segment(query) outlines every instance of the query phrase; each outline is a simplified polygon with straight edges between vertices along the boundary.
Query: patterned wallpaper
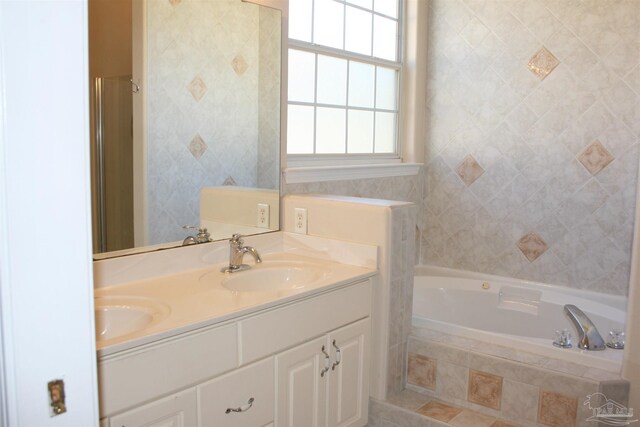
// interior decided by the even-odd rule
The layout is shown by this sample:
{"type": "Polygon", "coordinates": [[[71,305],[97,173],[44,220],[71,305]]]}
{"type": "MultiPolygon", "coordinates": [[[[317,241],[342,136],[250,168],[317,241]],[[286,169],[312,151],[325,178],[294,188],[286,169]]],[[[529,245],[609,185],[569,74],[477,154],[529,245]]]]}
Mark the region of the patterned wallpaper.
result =
{"type": "Polygon", "coordinates": [[[421,261],[426,264],[464,269],[626,295],[629,274],[640,130],[640,4],[635,0],[435,0],[430,3],[428,107],[429,132],[426,150],[422,221],[421,261]]]}
{"type": "MultiPolygon", "coordinates": [[[[269,40],[260,42],[260,35],[268,33],[263,25],[258,6],[235,0],[155,0],[148,2],[148,159],[148,210],[149,244],[180,240],[187,235],[180,225],[199,223],[199,191],[201,187],[227,184],[254,187],[258,184],[257,157],[278,156],[265,150],[264,145],[274,137],[269,132],[259,144],[260,131],[258,104],[259,97],[268,97],[274,91],[272,87],[259,87],[264,77],[279,71],[269,62],[262,71],[260,61],[268,56],[261,48],[274,50],[272,39],[280,34],[269,34],[269,40]]],[[[273,182],[273,172],[261,173],[273,182]]]]}

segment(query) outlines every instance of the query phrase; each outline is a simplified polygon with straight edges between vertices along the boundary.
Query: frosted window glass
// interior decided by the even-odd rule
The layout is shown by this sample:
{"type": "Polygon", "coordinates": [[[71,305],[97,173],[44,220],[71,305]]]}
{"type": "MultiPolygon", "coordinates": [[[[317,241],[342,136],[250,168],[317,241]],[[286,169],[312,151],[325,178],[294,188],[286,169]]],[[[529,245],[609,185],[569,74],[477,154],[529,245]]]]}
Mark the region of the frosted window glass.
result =
{"type": "Polygon", "coordinates": [[[396,118],[396,113],[376,112],[375,115],[375,153],[391,153],[395,152],[395,140],[396,118]]]}
{"type": "Polygon", "coordinates": [[[301,51],[293,49],[289,49],[288,58],[288,97],[289,101],[307,102],[314,102],[315,74],[315,54],[301,51]]]}
{"type": "Polygon", "coordinates": [[[353,4],[367,9],[372,10],[373,6],[373,0],[347,0],[347,3],[353,4]]]}
{"type": "Polygon", "coordinates": [[[374,0],[374,10],[379,13],[396,18],[398,17],[398,0],[374,0]]]}
{"type": "Polygon", "coordinates": [[[325,104],[346,105],[347,60],[326,56],[318,55],[318,79],[317,102],[325,104]]]}
{"type": "Polygon", "coordinates": [[[348,113],[348,141],[347,143],[348,153],[373,153],[373,112],[369,111],[349,110],[348,113]]]}
{"type": "Polygon", "coordinates": [[[290,2],[289,3],[289,38],[310,42],[312,41],[311,36],[312,9],[313,5],[312,0],[295,0],[290,2]]]}
{"type": "Polygon", "coordinates": [[[376,67],[377,74],[376,81],[376,108],[392,110],[396,110],[396,102],[397,74],[395,70],[382,67],[376,67]]]}
{"type": "Polygon", "coordinates": [[[375,67],[371,65],[353,61],[349,61],[349,93],[348,97],[350,106],[373,108],[374,103],[375,67]]]}
{"type": "Polygon", "coordinates": [[[331,154],[336,154],[345,153],[346,110],[342,109],[317,107],[316,116],[316,153],[331,154]]]}
{"type": "Polygon", "coordinates": [[[287,152],[291,154],[313,154],[314,112],[314,107],[306,106],[288,105],[287,146],[287,152]]]}
{"type": "Polygon", "coordinates": [[[314,43],[339,49],[343,49],[343,43],[344,5],[331,0],[315,0],[314,27],[314,43]]]}
{"type": "Polygon", "coordinates": [[[374,18],[374,29],[373,52],[374,57],[395,61],[397,58],[396,54],[397,46],[397,22],[393,20],[376,15],[374,18]]]}
{"type": "Polygon", "coordinates": [[[346,6],[346,23],[345,46],[345,50],[354,52],[370,56],[372,51],[371,48],[372,17],[372,13],[366,12],[356,8],[346,6]]]}

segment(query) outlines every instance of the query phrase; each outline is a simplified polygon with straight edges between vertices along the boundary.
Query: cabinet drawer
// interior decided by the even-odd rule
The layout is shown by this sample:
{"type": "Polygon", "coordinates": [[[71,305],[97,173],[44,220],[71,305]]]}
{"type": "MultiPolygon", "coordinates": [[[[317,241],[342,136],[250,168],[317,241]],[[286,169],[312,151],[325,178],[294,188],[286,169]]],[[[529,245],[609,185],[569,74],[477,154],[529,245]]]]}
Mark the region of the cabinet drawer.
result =
{"type": "Polygon", "coordinates": [[[196,425],[196,390],[192,388],[176,394],[159,400],[111,418],[110,427],[188,427],[196,425]]]}
{"type": "Polygon", "coordinates": [[[271,357],[265,360],[227,374],[198,386],[198,397],[199,427],[227,427],[250,426],[263,426],[270,423],[274,420],[274,359],[271,357]],[[243,412],[227,411],[232,408],[237,409],[242,408],[243,412]]]}
{"type": "Polygon", "coordinates": [[[238,367],[237,340],[237,325],[235,324],[218,327],[159,344],[149,346],[111,358],[103,359],[98,365],[99,375],[101,416],[108,416],[197,383],[238,367]]]}
{"type": "Polygon", "coordinates": [[[371,288],[370,279],[347,287],[297,303],[259,315],[251,317],[240,322],[241,348],[240,364],[246,364],[295,345],[339,327],[370,315],[371,307],[371,288]]]}

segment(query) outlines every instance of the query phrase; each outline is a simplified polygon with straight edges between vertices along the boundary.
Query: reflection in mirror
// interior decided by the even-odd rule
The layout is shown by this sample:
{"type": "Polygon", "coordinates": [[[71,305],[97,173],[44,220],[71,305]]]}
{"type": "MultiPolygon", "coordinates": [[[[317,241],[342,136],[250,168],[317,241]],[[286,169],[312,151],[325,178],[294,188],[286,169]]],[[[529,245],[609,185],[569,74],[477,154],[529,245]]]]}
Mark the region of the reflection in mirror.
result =
{"type": "Polygon", "coordinates": [[[207,228],[212,240],[228,238],[234,233],[252,234],[279,229],[281,11],[237,0],[89,0],[90,68],[92,104],[92,170],[94,237],[94,254],[108,252],[110,256],[182,244],[185,238],[198,232],[183,229],[184,224],[207,228]]]}

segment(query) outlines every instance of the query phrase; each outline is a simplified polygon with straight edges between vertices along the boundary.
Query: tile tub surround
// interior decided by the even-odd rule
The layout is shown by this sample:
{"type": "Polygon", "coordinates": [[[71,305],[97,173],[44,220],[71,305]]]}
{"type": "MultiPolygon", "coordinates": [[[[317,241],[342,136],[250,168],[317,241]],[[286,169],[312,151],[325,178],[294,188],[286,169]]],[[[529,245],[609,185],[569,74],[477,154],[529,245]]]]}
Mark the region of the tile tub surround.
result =
{"type": "Polygon", "coordinates": [[[613,3],[593,1],[504,0],[450,0],[429,2],[428,73],[428,122],[421,222],[421,263],[625,295],[628,287],[640,132],[640,4],[633,0],[623,0],[613,3]]]}
{"type": "Polygon", "coordinates": [[[591,393],[600,392],[626,406],[629,383],[613,373],[495,345],[490,346],[478,341],[445,334],[421,328],[414,328],[408,343],[409,368],[406,388],[421,393],[430,398],[446,402],[456,407],[479,412],[487,416],[525,426],[588,426],[594,423],[586,420],[594,413],[582,403],[591,393]],[[419,383],[432,366],[436,366],[435,385],[430,388],[421,387],[419,383]],[[411,360],[429,360],[430,364],[411,363],[411,360]]]}

